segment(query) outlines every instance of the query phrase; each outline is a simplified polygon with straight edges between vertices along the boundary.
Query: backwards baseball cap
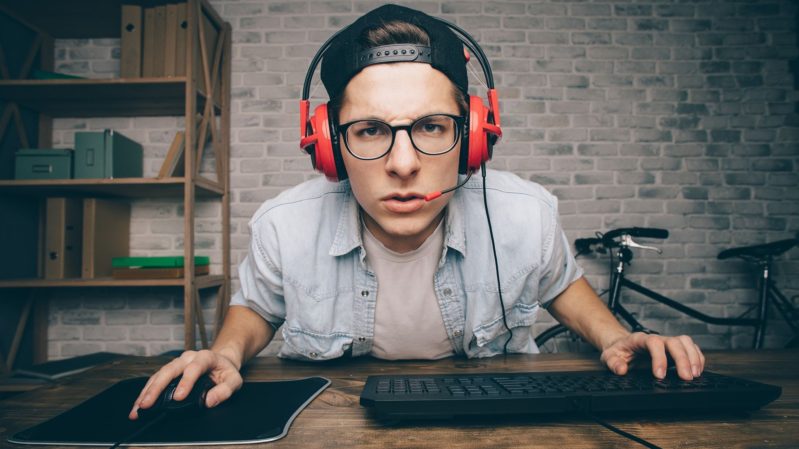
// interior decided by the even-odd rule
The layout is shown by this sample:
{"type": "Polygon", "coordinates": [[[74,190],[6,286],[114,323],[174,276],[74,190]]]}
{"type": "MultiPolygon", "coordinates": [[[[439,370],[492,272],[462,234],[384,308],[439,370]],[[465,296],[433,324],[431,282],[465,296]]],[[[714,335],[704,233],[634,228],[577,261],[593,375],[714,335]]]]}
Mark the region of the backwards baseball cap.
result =
{"type": "Polygon", "coordinates": [[[369,12],[341,31],[331,42],[322,60],[321,78],[330,98],[338,97],[344,90],[348,82],[364,68],[372,64],[396,62],[416,62],[427,63],[447,76],[464,94],[468,95],[468,80],[466,68],[467,61],[462,42],[446,24],[422,12],[405,7],[389,4],[380,7],[369,12]],[[361,38],[365,31],[378,28],[391,21],[401,21],[415,25],[425,31],[429,36],[430,46],[402,43],[368,48],[363,46],[361,38]]]}

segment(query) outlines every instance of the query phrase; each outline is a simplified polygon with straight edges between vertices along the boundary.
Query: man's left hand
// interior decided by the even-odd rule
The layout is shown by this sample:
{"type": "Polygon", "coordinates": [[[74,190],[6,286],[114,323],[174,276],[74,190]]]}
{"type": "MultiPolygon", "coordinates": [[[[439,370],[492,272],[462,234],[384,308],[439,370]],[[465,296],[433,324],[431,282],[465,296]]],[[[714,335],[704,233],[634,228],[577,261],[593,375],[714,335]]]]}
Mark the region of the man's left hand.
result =
{"type": "Polygon", "coordinates": [[[672,337],[635,332],[617,340],[603,350],[600,359],[613,372],[618,375],[626,374],[632,361],[641,354],[648,352],[651,359],[653,375],[660,379],[664,378],[667,370],[667,352],[675,364],[679,377],[684,380],[691,380],[701,374],[704,369],[705,357],[699,348],[690,337],[685,335],[672,337]]]}

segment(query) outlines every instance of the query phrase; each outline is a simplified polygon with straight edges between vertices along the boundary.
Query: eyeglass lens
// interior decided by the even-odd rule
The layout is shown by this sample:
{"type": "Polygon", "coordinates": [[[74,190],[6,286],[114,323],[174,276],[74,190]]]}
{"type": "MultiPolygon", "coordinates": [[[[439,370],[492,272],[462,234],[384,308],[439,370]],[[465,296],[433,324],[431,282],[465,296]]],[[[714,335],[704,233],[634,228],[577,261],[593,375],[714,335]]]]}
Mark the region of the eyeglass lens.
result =
{"type": "MultiPolygon", "coordinates": [[[[362,120],[351,123],[346,129],[345,142],[349,150],[354,156],[364,159],[370,159],[379,158],[391,149],[397,129],[407,129],[408,127],[401,126],[393,127],[381,121],[375,120],[362,120]]],[[[421,152],[432,155],[442,154],[453,148],[458,136],[458,126],[456,121],[452,116],[437,114],[420,118],[411,124],[409,132],[412,143],[421,152]]]]}

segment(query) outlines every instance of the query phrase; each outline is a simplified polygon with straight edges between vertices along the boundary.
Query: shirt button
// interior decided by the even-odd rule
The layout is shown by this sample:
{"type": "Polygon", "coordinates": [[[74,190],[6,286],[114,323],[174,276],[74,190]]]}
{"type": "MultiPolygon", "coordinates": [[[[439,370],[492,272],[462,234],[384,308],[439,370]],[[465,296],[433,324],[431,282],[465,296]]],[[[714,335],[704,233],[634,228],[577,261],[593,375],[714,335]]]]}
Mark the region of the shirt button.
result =
{"type": "Polygon", "coordinates": [[[318,353],[316,352],[310,352],[309,355],[311,358],[314,358],[318,357],[318,353]]]}
{"type": "Polygon", "coordinates": [[[446,296],[450,296],[452,294],[452,290],[450,288],[446,288],[443,290],[443,294],[446,296]]]}
{"type": "Polygon", "coordinates": [[[460,330],[455,330],[453,334],[455,335],[453,336],[459,337],[463,335],[463,331],[459,329],[460,330]]]}
{"type": "Polygon", "coordinates": [[[361,293],[362,297],[368,297],[369,295],[369,291],[367,290],[363,290],[361,293]]]}
{"type": "Polygon", "coordinates": [[[361,342],[367,341],[366,340],[366,338],[362,336],[360,337],[358,337],[358,341],[361,342]]]}

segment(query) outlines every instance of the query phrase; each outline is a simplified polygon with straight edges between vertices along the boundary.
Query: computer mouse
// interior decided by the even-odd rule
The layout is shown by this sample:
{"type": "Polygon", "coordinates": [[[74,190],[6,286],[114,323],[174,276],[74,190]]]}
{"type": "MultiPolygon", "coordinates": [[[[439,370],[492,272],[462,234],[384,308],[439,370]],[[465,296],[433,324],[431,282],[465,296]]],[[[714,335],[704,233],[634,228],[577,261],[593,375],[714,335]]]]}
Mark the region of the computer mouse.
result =
{"type": "Polygon", "coordinates": [[[140,418],[148,419],[159,415],[163,412],[169,414],[187,414],[196,413],[206,409],[205,399],[208,391],[216,385],[208,375],[202,375],[195,383],[192,389],[185,399],[179,401],[174,399],[173,397],[182,376],[176,378],[171,381],[159,396],[155,403],[150,407],[146,409],[139,409],[137,412],[140,418]]]}

